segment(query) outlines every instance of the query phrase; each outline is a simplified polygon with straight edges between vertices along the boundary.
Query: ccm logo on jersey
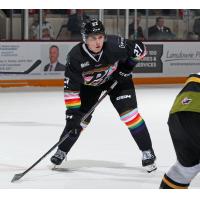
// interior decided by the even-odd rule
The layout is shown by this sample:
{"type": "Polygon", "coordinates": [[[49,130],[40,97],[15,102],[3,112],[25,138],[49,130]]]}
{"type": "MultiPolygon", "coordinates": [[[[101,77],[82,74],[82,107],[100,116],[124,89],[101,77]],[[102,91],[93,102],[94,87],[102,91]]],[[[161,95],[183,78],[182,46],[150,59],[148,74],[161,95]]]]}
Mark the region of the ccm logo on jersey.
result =
{"type": "Polygon", "coordinates": [[[86,67],[90,65],[89,61],[84,62],[86,63],[81,63],[81,68],[82,68],[86,67]]]}
{"type": "Polygon", "coordinates": [[[120,100],[124,99],[131,98],[131,95],[122,95],[124,96],[120,96],[116,98],[116,100],[120,100]]]}
{"type": "Polygon", "coordinates": [[[120,71],[119,74],[120,75],[124,77],[127,77],[131,75],[131,73],[127,74],[120,71]]]}

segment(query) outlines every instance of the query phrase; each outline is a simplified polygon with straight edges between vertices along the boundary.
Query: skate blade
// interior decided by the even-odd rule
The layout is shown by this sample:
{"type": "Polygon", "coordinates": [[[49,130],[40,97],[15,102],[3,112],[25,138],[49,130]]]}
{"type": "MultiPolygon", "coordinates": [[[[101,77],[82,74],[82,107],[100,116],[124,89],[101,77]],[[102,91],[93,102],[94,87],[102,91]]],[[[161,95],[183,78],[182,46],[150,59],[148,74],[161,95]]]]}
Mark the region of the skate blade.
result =
{"type": "Polygon", "coordinates": [[[57,170],[58,169],[58,165],[53,165],[51,168],[51,170],[57,170]]]}
{"type": "Polygon", "coordinates": [[[155,163],[144,167],[145,170],[149,173],[153,172],[153,171],[157,170],[157,167],[155,163]]]}
{"type": "Polygon", "coordinates": [[[63,166],[57,165],[55,165],[49,168],[53,171],[62,172],[71,172],[76,170],[69,169],[63,166]]]}

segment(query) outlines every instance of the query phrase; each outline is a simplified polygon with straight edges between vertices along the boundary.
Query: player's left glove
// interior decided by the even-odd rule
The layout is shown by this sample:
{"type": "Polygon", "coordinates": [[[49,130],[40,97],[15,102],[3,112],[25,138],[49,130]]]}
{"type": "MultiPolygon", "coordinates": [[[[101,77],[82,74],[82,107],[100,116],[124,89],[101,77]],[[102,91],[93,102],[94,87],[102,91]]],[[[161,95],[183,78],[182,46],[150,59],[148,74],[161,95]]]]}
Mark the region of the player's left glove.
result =
{"type": "Polygon", "coordinates": [[[70,110],[66,110],[66,114],[67,128],[69,130],[78,129],[76,130],[81,130],[82,128],[81,124],[81,120],[84,115],[84,113],[83,113],[78,110],[77,111],[72,110],[68,109],[70,110]]]}

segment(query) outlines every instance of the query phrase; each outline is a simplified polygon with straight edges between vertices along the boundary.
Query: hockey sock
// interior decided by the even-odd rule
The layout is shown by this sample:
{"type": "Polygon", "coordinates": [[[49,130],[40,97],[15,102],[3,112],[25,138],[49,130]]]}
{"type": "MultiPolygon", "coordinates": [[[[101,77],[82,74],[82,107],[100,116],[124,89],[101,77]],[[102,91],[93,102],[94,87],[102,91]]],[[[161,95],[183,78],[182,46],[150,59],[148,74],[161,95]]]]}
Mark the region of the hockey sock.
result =
{"type": "Polygon", "coordinates": [[[189,184],[185,184],[179,183],[175,181],[170,178],[165,174],[160,185],[160,189],[187,189],[189,186],[189,184]]]}
{"type": "Polygon", "coordinates": [[[123,113],[120,116],[121,120],[126,124],[131,134],[138,146],[141,151],[143,151],[147,150],[152,149],[152,145],[149,133],[147,129],[146,125],[144,121],[140,115],[137,111],[137,109],[134,109],[134,110],[123,113]]]}

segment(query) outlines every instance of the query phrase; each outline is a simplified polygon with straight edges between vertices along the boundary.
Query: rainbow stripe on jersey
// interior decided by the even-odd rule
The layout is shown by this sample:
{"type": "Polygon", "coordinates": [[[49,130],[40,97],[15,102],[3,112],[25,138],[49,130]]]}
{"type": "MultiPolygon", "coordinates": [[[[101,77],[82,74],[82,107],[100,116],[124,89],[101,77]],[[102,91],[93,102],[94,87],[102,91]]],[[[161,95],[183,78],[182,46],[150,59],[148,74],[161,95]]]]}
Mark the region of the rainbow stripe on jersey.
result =
{"type": "Polygon", "coordinates": [[[134,110],[123,113],[120,116],[121,120],[128,126],[129,130],[136,130],[140,128],[144,123],[144,121],[138,112],[137,108],[135,109],[134,110]]]}
{"type": "Polygon", "coordinates": [[[64,97],[65,103],[67,109],[79,109],[81,105],[81,101],[80,99],[79,92],[77,91],[65,91],[64,97]]]}

